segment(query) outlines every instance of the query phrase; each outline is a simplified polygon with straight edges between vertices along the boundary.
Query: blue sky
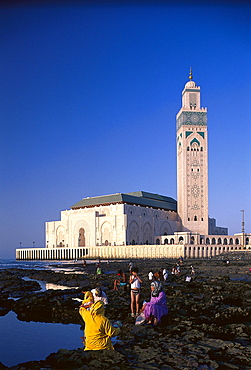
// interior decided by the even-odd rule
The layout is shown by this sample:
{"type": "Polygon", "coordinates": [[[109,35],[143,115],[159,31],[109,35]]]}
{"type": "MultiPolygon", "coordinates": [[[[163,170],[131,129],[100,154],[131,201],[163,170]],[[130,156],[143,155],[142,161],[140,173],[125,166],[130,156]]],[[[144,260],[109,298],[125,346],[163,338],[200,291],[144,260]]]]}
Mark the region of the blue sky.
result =
{"type": "Polygon", "coordinates": [[[1,228],[0,257],[14,257],[14,250],[22,243],[22,247],[44,247],[44,221],[60,220],[60,211],[67,209],[84,197],[142,190],[162,194],[176,198],[176,170],[175,117],[181,106],[181,92],[188,79],[189,69],[192,65],[195,82],[201,87],[202,106],[208,108],[209,152],[209,217],[216,217],[218,226],[229,227],[229,235],[241,231],[241,209],[245,210],[246,231],[251,232],[251,12],[251,6],[239,2],[221,3],[190,3],[140,2],[136,5],[108,3],[103,5],[75,1],[40,5],[0,6],[0,53],[1,183],[1,228]]]}

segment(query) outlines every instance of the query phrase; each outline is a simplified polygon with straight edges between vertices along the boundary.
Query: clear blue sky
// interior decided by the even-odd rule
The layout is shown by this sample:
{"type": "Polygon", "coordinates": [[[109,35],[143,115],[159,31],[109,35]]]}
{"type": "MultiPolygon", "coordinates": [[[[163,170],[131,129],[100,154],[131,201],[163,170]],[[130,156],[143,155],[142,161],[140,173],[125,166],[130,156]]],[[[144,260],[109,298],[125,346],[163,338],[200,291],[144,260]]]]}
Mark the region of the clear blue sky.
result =
{"type": "Polygon", "coordinates": [[[104,5],[72,1],[50,5],[0,6],[0,108],[1,130],[1,228],[0,257],[15,257],[14,251],[22,241],[22,247],[44,247],[44,221],[60,220],[60,210],[68,209],[83,197],[142,190],[169,196],[176,198],[176,168],[175,117],[181,106],[181,92],[188,79],[189,69],[192,65],[195,82],[201,87],[202,106],[208,108],[209,150],[209,216],[217,219],[218,226],[229,227],[229,234],[241,232],[241,209],[245,210],[246,232],[251,231],[251,6],[239,2],[221,3],[190,3],[140,2],[136,5],[108,3],[104,5]]]}

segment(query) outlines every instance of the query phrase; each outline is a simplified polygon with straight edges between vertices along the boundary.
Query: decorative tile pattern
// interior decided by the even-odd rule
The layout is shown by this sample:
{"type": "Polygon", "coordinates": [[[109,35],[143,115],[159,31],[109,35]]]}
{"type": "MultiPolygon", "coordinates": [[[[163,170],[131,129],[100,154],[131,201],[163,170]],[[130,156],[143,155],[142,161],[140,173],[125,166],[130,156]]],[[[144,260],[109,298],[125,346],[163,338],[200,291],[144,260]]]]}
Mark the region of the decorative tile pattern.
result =
{"type": "Polygon", "coordinates": [[[190,125],[207,126],[207,113],[205,112],[184,111],[183,111],[177,119],[177,125],[176,129],[178,130],[182,125],[190,125]]]}

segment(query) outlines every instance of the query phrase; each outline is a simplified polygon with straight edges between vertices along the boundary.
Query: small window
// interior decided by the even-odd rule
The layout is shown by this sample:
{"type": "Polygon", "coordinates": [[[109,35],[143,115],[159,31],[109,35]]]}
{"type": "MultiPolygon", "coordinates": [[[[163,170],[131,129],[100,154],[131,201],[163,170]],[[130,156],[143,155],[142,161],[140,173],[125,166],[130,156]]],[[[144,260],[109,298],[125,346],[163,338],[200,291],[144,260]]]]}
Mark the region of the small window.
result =
{"type": "Polygon", "coordinates": [[[187,147],[187,151],[191,150],[189,149],[191,148],[187,147]]]}
{"type": "Polygon", "coordinates": [[[201,221],[203,221],[203,218],[201,218],[201,221]]]}
{"type": "Polygon", "coordinates": [[[188,218],[188,221],[190,221],[190,218],[188,218]]]}
{"type": "Polygon", "coordinates": [[[197,221],[197,216],[194,216],[194,221],[197,221]]]}
{"type": "Polygon", "coordinates": [[[203,147],[201,147],[201,151],[203,151],[203,147]]]}

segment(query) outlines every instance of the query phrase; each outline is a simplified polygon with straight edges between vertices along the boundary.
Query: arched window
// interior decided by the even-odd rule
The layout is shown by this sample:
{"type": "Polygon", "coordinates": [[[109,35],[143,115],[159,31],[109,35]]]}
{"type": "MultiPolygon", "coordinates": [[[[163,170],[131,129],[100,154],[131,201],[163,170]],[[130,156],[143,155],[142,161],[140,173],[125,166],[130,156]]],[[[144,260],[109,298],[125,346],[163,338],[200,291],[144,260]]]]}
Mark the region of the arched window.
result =
{"type": "Polygon", "coordinates": [[[222,244],[222,242],[221,238],[218,238],[218,244],[217,242],[218,246],[220,244],[222,244]]]}
{"type": "Polygon", "coordinates": [[[224,238],[224,245],[227,245],[227,238],[224,238]]]}
{"type": "Polygon", "coordinates": [[[174,244],[174,240],[173,237],[170,241],[170,244],[174,244]]]}
{"type": "Polygon", "coordinates": [[[214,237],[212,240],[212,244],[215,245],[216,243],[216,239],[214,237]]]}
{"type": "Polygon", "coordinates": [[[208,238],[206,238],[206,244],[210,244],[210,239],[208,238]]]}
{"type": "Polygon", "coordinates": [[[250,238],[246,237],[245,244],[248,245],[249,245],[249,239],[250,238]]]}
{"type": "Polygon", "coordinates": [[[235,244],[238,245],[239,245],[239,239],[237,237],[235,240],[235,244]]]}
{"type": "Polygon", "coordinates": [[[156,245],[160,245],[160,240],[159,237],[156,241],[156,245]]]}
{"type": "Polygon", "coordinates": [[[192,236],[191,239],[191,244],[194,244],[194,236],[192,236]]]}
{"type": "Polygon", "coordinates": [[[195,214],[194,219],[194,221],[197,221],[197,216],[195,214]]]}
{"type": "Polygon", "coordinates": [[[182,236],[180,237],[179,238],[179,243],[182,244],[183,244],[183,240],[184,240],[182,236]]]}
{"type": "Polygon", "coordinates": [[[164,241],[164,244],[168,244],[168,240],[167,237],[164,241]]]}
{"type": "Polygon", "coordinates": [[[229,243],[231,245],[233,245],[233,239],[231,237],[229,243]]]}

